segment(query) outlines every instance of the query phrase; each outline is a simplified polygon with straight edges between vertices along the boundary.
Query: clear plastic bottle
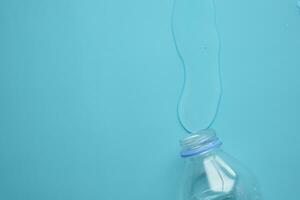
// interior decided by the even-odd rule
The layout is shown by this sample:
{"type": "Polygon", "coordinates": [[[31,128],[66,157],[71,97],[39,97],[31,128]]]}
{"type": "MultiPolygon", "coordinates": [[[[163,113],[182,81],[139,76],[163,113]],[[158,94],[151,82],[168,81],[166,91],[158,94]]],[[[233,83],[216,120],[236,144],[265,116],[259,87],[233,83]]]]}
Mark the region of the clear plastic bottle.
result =
{"type": "Polygon", "coordinates": [[[182,149],[181,156],[186,159],[186,164],[179,196],[179,200],[260,200],[261,198],[257,183],[252,174],[237,161],[221,150],[222,143],[216,136],[215,132],[211,129],[207,129],[199,132],[188,137],[181,141],[182,149]]]}

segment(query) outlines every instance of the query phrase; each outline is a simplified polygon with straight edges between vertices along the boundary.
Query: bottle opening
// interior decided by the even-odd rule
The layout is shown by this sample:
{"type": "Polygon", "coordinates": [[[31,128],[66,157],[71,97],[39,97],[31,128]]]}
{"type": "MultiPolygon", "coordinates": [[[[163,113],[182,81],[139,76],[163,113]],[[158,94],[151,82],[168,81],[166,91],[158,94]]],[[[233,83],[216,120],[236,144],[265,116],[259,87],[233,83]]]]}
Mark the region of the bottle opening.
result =
{"type": "Polygon", "coordinates": [[[223,144],[222,143],[216,135],[215,131],[212,129],[205,129],[207,130],[202,130],[195,134],[193,134],[185,138],[180,142],[182,147],[181,156],[182,157],[191,157],[197,155],[202,155],[211,151],[221,146],[223,144]]]}

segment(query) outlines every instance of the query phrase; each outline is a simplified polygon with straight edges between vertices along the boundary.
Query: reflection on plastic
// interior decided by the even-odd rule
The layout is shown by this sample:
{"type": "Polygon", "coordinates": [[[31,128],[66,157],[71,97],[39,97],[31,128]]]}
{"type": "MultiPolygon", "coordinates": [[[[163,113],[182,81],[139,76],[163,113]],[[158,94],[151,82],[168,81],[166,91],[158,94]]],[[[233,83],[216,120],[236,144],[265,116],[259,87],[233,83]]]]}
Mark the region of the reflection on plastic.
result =
{"type": "Polygon", "coordinates": [[[204,130],[186,138],[182,143],[183,150],[182,150],[181,155],[185,157],[186,165],[183,178],[182,177],[181,187],[179,195],[179,200],[260,200],[261,196],[255,179],[251,173],[235,160],[221,150],[220,145],[211,145],[218,139],[213,131],[214,130],[204,130]],[[190,156],[186,153],[191,151],[199,153],[195,154],[189,154],[190,156]],[[205,149],[205,151],[197,151],[197,149],[205,149]],[[204,148],[209,147],[211,148],[204,148]]]}
{"type": "Polygon", "coordinates": [[[236,173],[218,156],[215,156],[213,159],[209,157],[209,158],[204,159],[204,167],[207,172],[208,176],[207,175],[209,185],[212,191],[217,192],[224,192],[228,193],[233,190],[235,182],[236,177],[236,173]],[[219,166],[220,168],[217,167],[219,166]]]}

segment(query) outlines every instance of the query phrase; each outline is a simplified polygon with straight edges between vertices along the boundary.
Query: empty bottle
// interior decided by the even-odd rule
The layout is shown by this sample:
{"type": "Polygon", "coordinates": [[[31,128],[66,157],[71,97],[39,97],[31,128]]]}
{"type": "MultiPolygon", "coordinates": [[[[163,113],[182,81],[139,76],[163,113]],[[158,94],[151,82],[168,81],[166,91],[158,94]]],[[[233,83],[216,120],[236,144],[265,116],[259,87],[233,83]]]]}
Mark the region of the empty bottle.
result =
{"type": "Polygon", "coordinates": [[[212,129],[208,129],[199,132],[188,137],[181,141],[182,149],[181,156],[186,159],[186,164],[181,185],[179,196],[179,200],[260,200],[261,198],[257,184],[252,174],[240,164],[223,151],[221,149],[222,142],[218,138],[212,129]]]}

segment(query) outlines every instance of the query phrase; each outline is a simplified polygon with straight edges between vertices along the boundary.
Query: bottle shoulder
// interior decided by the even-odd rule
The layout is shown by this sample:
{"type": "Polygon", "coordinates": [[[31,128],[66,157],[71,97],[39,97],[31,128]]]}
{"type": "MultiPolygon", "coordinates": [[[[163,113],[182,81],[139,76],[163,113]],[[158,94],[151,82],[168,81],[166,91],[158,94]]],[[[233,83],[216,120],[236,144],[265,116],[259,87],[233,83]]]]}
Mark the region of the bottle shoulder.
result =
{"type": "Polygon", "coordinates": [[[237,160],[233,158],[222,150],[218,150],[208,154],[204,156],[194,157],[188,159],[186,164],[184,184],[186,188],[191,188],[187,190],[192,191],[192,195],[197,199],[205,199],[208,197],[213,197],[218,198],[218,196],[225,198],[234,198],[239,197],[252,196],[251,200],[259,199],[257,188],[256,181],[251,172],[250,172],[240,164],[237,160]],[[255,194],[258,197],[254,199],[255,194]]]}

